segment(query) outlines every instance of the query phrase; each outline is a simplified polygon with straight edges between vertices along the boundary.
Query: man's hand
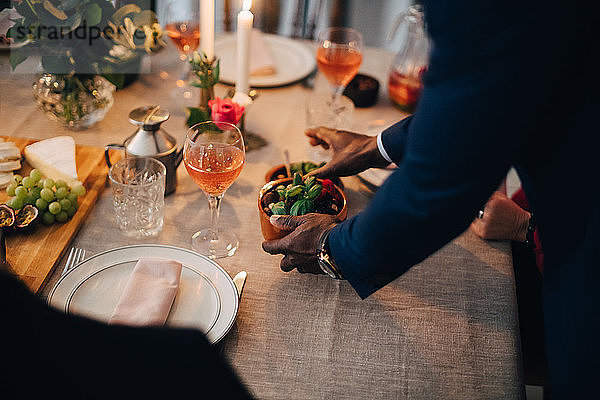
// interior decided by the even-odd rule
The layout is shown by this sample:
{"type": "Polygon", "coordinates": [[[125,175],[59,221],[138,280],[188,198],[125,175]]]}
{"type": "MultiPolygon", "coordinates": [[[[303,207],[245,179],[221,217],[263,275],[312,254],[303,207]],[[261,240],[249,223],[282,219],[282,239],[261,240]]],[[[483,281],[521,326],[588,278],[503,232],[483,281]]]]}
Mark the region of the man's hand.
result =
{"type": "Polygon", "coordinates": [[[270,221],[278,228],[291,231],[292,232],[280,239],[263,242],[262,246],[265,251],[271,254],[285,254],[280,266],[283,271],[288,272],[296,268],[298,272],[319,273],[323,273],[317,263],[316,251],[319,246],[319,240],[324,232],[338,224],[335,216],[324,214],[312,213],[300,216],[276,215],[271,216],[270,221]]]}
{"type": "Polygon", "coordinates": [[[310,139],[310,143],[313,147],[320,145],[326,149],[332,148],[332,159],[325,165],[318,169],[312,171],[307,175],[313,175],[320,178],[330,178],[344,176],[351,176],[372,167],[385,167],[389,164],[381,155],[377,146],[377,138],[373,136],[368,136],[351,132],[320,127],[306,130],[305,133],[310,139]]]}
{"type": "Polygon", "coordinates": [[[495,191],[486,204],[481,218],[477,218],[472,222],[471,226],[475,233],[483,239],[496,240],[512,240],[522,242],[526,241],[527,228],[529,223],[530,213],[523,209],[517,204],[500,191],[495,191]]]}

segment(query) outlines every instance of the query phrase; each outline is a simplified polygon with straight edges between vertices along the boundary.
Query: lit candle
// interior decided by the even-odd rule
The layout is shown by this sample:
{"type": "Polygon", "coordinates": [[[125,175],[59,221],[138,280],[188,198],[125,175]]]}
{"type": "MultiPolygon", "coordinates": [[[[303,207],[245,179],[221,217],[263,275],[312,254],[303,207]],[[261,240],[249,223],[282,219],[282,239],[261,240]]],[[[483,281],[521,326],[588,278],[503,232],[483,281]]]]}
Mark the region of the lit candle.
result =
{"type": "Polygon", "coordinates": [[[201,51],[205,53],[209,61],[214,58],[214,0],[200,0],[200,14],[201,22],[200,20],[201,30],[201,51]]]}
{"type": "Polygon", "coordinates": [[[253,23],[254,15],[249,11],[253,0],[244,0],[242,10],[238,13],[237,20],[237,69],[236,92],[247,94],[249,91],[249,55],[250,35],[253,23]]]}

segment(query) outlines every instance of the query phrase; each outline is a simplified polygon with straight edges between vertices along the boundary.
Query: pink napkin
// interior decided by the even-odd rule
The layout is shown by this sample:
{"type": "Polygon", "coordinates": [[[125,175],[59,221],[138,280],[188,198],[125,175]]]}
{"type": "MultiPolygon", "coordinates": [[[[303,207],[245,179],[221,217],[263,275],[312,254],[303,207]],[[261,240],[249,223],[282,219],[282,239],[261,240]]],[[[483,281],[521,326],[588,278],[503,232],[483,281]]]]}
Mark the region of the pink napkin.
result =
{"type": "Polygon", "coordinates": [[[134,326],[162,326],[166,321],[178,289],[182,267],[181,263],[171,260],[156,258],[140,258],[137,263],[110,319],[108,324],[120,324],[134,326]]]}
{"type": "Polygon", "coordinates": [[[249,57],[249,70],[251,76],[264,76],[276,74],[276,69],[269,49],[264,39],[263,34],[260,30],[255,28],[251,30],[250,38],[249,57]]]}

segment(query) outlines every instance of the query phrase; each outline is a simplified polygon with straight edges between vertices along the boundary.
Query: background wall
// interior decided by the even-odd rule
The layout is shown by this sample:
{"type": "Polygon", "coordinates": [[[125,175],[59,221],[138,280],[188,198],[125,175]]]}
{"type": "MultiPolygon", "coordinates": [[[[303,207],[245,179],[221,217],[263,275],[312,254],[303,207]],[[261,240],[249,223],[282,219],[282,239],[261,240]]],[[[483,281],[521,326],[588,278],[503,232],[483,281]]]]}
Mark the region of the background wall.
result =
{"type": "MultiPolygon", "coordinates": [[[[393,51],[399,50],[403,37],[402,32],[396,35],[391,42],[386,42],[386,37],[390,31],[397,16],[410,5],[411,0],[344,0],[340,1],[330,0],[322,0],[322,2],[314,0],[253,0],[252,10],[256,15],[255,21],[257,25],[265,22],[262,13],[269,11],[278,15],[279,21],[275,33],[285,36],[294,36],[295,26],[294,22],[300,11],[304,11],[306,25],[315,25],[314,31],[317,32],[330,25],[330,19],[337,18],[344,20],[341,24],[355,28],[362,33],[367,46],[381,47],[393,51]],[[338,13],[334,16],[336,9],[338,13]]],[[[215,0],[215,29],[217,34],[226,30],[225,11],[228,6],[231,25],[231,30],[235,30],[236,16],[241,8],[243,0],[215,0]]],[[[160,17],[168,0],[157,0],[157,11],[160,17]]]]}

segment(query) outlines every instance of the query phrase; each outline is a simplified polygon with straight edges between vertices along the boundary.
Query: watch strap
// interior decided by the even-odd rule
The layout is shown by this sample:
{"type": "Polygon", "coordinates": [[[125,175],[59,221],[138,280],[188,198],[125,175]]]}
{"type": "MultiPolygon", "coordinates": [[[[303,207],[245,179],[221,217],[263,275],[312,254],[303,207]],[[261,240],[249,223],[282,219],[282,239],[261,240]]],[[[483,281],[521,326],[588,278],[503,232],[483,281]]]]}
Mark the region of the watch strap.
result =
{"type": "Polygon", "coordinates": [[[319,266],[323,272],[329,276],[334,279],[344,279],[339,269],[333,260],[329,248],[328,240],[331,229],[327,229],[321,236],[319,242],[319,246],[317,250],[317,259],[319,266]]]}

